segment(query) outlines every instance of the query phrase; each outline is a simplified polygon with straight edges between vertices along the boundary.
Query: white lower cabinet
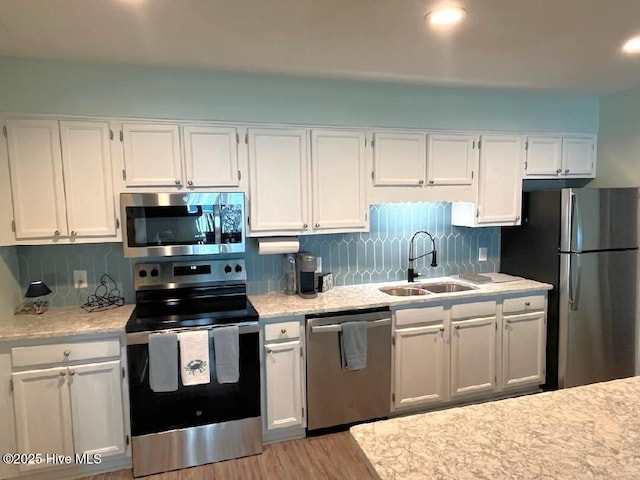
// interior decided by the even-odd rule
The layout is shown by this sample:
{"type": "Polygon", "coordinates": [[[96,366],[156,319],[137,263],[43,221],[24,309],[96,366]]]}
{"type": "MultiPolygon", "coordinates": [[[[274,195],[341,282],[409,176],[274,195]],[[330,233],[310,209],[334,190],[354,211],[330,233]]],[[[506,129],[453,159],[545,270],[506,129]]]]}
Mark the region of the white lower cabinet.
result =
{"type": "Polygon", "coordinates": [[[496,317],[492,316],[452,322],[451,357],[451,397],[494,391],[497,383],[496,370],[496,317]]]}
{"type": "Polygon", "coordinates": [[[295,427],[305,427],[304,402],[304,360],[301,330],[299,321],[284,322],[266,325],[264,329],[263,366],[264,378],[264,403],[266,408],[265,431],[295,427]]]}
{"type": "Polygon", "coordinates": [[[395,370],[393,403],[396,409],[446,401],[448,396],[447,382],[445,381],[446,355],[448,351],[445,347],[445,328],[443,323],[431,325],[395,329],[394,354],[395,370]]]}
{"type": "Polygon", "coordinates": [[[503,320],[502,361],[502,385],[505,389],[545,383],[546,324],[545,320],[546,316],[545,311],[536,311],[512,315],[504,315],[503,320]]]}
{"type": "Polygon", "coordinates": [[[67,472],[70,478],[79,474],[90,475],[94,469],[106,470],[123,468],[130,465],[128,442],[128,426],[126,402],[126,380],[121,357],[124,351],[119,338],[93,339],[79,342],[72,340],[54,344],[16,345],[9,349],[13,371],[8,371],[13,389],[12,415],[15,422],[15,452],[35,455],[33,463],[19,464],[8,477],[32,471],[42,471],[44,476],[49,469],[67,468],[64,472],[56,471],[56,478],[63,478],[67,472]],[[53,454],[70,457],[70,463],[47,461],[46,454],[53,454]]]}

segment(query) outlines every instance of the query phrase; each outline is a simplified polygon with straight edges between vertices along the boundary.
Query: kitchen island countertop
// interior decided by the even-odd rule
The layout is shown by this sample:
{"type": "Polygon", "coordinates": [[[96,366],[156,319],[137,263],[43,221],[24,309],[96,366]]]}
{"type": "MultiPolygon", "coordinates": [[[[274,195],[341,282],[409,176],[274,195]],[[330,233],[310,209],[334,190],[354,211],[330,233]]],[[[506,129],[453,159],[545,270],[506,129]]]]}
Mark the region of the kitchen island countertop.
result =
{"type": "Polygon", "coordinates": [[[359,425],[351,428],[350,432],[382,479],[455,479],[459,480],[494,479],[639,479],[640,472],[640,376],[626,379],[521,397],[359,425]]]}
{"type": "Polygon", "coordinates": [[[327,292],[321,293],[315,299],[305,299],[296,295],[287,295],[282,292],[274,292],[258,295],[250,295],[250,299],[262,319],[289,316],[323,313],[343,310],[390,306],[415,305],[434,303],[453,300],[459,301],[506,294],[513,294],[548,290],[552,289],[552,285],[531,280],[522,279],[510,282],[475,284],[463,281],[453,277],[442,277],[416,280],[415,284],[424,284],[445,281],[451,281],[472,285],[475,289],[466,291],[416,296],[392,296],[382,292],[379,288],[392,286],[407,285],[407,282],[399,282],[377,283],[335,287],[327,292]]]}
{"type": "Polygon", "coordinates": [[[27,314],[14,315],[0,320],[0,341],[34,339],[90,334],[113,333],[124,333],[126,324],[135,306],[131,304],[98,312],[87,312],[79,306],[53,307],[41,315],[27,314]]]}

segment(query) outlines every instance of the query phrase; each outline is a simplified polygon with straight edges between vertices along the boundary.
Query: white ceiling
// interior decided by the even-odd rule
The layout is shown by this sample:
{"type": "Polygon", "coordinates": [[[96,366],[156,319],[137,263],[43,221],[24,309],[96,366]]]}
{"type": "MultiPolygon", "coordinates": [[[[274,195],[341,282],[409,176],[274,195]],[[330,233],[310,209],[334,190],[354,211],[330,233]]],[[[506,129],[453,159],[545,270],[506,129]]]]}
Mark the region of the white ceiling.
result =
{"type": "Polygon", "coordinates": [[[367,79],[428,84],[556,90],[588,94],[603,94],[640,85],[640,56],[631,58],[620,53],[620,46],[629,36],[640,33],[640,0],[451,0],[467,9],[467,20],[453,32],[437,34],[424,25],[424,12],[442,1],[438,0],[0,0],[0,55],[96,61],[341,78],[367,79]]]}

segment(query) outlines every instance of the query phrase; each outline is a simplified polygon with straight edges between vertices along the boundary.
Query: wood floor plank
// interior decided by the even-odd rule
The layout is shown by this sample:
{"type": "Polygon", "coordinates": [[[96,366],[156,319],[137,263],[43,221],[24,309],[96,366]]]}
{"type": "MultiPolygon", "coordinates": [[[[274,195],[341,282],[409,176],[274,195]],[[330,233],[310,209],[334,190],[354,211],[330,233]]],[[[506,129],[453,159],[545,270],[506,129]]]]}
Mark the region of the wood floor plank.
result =
{"type": "MultiPolygon", "coordinates": [[[[145,480],[320,480],[374,480],[379,479],[362,451],[348,432],[340,432],[321,436],[289,441],[267,445],[262,454],[170,472],[144,477],[145,480]]],[[[87,477],[86,480],[133,480],[132,470],[122,470],[122,471],[87,477]]]]}

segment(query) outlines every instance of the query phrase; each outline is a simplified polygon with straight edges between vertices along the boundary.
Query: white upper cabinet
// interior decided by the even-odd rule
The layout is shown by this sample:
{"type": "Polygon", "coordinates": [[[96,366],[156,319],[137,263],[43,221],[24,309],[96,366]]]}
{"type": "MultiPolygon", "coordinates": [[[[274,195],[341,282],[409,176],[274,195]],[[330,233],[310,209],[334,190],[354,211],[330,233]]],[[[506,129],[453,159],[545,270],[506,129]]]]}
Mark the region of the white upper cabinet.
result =
{"type": "Polygon", "coordinates": [[[313,187],[313,228],[317,230],[331,230],[364,229],[367,225],[366,216],[368,211],[365,199],[365,132],[313,130],[311,150],[313,187]]]}
{"type": "Polygon", "coordinates": [[[183,126],[183,134],[186,183],[187,187],[207,187],[222,186],[235,187],[239,185],[240,175],[238,167],[238,134],[236,128],[227,128],[211,126],[183,126]]]}
{"type": "Polygon", "coordinates": [[[425,140],[426,136],[422,133],[409,133],[375,132],[373,139],[374,165],[372,174],[373,186],[382,186],[423,185],[425,181],[425,155],[426,151],[425,140]]]}
{"type": "Polygon", "coordinates": [[[250,184],[250,232],[294,232],[304,230],[309,227],[308,207],[309,203],[309,164],[308,131],[303,129],[248,129],[250,184]]]}
{"type": "Polygon", "coordinates": [[[525,178],[565,178],[569,177],[582,178],[595,178],[595,136],[589,135],[574,135],[558,136],[529,136],[527,140],[527,153],[525,167],[525,178]]]}
{"type": "Polygon", "coordinates": [[[453,202],[452,207],[452,224],[471,227],[486,226],[515,225],[520,224],[522,193],[522,173],[524,149],[522,137],[513,135],[487,135],[481,137],[479,164],[477,198],[475,203],[463,202],[453,202]]]}
{"type": "Polygon", "coordinates": [[[131,187],[153,186],[157,187],[182,186],[183,180],[180,151],[180,130],[178,125],[168,124],[133,123],[123,123],[122,127],[124,151],[125,175],[126,186],[131,187]]]}
{"type": "Polygon", "coordinates": [[[55,238],[67,234],[67,228],[59,128],[57,120],[8,119],[6,123],[16,239],[55,238]]]}
{"type": "Polygon", "coordinates": [[[60,135],[64,176],[64,185],[69,235],[72,237],[109,236],[116,236],[116,222],[112,176],[112,169],[109,139],[109,125],[105,122],[75,121],[60,121],[60,135]]]}
{"type": "Polygon", "coordinates": [[[563,136],[562,161],[562,175],[570,177],[584,177],[588,178],[595,177],[595,154],[596,148],[595,141],[595,137],[591,136],[563,136]]]}
{"type": "Polygon", "coordinates": [[[262,235],[362,231],[367,229],[367,205],[365,195],[365,132],[318,130],[292,129],[248,129],[248,140],[250,183],[250,236],[262,235]],[[307,142],[311,135],[311,148],[307,142]]]}
{"type": "Polygon", "coordinates": [[[477,161],[477,152],[476,145],[478,139],[477,135],[453,134],[429,134],[427,138],[427,177],[429,185],[472,185],[474,166],[477,161]]]}
{"type": "Polygon", "coordinates": [[[529,136],[527,140],[525,172],[526,176],[556,177],[561,173],[562,155],[562,136],[529,136]]]}

